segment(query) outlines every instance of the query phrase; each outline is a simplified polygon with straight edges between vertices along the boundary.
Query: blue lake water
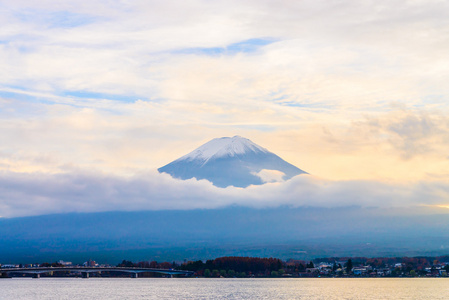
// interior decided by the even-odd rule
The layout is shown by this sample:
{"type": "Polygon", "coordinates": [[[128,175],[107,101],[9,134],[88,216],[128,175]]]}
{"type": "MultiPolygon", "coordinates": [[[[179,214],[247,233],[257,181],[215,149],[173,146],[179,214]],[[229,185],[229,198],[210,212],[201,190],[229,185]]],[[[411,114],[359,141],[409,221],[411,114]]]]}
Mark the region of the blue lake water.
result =
{"type": "Polygon", "coordinates": [[[317,278],[305,279],[223,279],[171,278],[92,278],[88,279],[74,278],[44,278],[38,279],[24,278],[0,279],[0,299],[340,299],[449,299],[449,278],[400,278],[396,279],[382,278],[365,278],[355,279],[349,278],[341,279],[335,278],[321,279],[317,278]]]}

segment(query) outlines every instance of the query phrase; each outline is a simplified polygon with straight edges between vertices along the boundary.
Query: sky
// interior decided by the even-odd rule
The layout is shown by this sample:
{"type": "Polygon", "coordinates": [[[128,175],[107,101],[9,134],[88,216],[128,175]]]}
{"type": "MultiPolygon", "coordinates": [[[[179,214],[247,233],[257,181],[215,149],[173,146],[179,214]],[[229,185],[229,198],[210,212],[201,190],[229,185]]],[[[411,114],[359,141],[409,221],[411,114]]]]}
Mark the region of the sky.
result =
{"type": "Polygon", "coordinates": [[[392,207],[438,207],[441,213],[449,213],[449,96],[449,2],[439,0],[315,1],[189,1],[125,1],[103,0],[81,1],[8,1],[0,0],[0,171],[0,217],[12,217],[67,212],[87,212],[117,210],[216,208],[234,204],[261,207],[282,205],[331,207],[349,205],[392,207]],[[243,189],[233,188],[219,189],[204,181],[182,181],[157,173],[157,169],[214,138],[236,135],[245,137],[311,174],[288,181],[243,189]]]}

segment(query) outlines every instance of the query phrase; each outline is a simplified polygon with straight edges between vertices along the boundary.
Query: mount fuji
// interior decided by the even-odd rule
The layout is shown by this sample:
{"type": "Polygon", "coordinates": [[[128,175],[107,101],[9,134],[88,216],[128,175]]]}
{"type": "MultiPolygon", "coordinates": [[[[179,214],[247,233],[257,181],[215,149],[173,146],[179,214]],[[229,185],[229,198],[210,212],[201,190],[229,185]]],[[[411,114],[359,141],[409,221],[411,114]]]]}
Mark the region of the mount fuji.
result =
{"type": "Polygon", "coordinates": [[[169,173],[173,178],[186,179],[194,178],[208,180],[218,187],[225,187],[229,186],[242,187],[246,187],[250,185],[260,185],[269,182],[282,181],[287,180],[299,174],[307,174],[306,172],[285,161],[275,154],[245,138],[238,136],[228,137],[217,138],[210,141],[184,156],[158,169],[159,173],[169,173]]]}

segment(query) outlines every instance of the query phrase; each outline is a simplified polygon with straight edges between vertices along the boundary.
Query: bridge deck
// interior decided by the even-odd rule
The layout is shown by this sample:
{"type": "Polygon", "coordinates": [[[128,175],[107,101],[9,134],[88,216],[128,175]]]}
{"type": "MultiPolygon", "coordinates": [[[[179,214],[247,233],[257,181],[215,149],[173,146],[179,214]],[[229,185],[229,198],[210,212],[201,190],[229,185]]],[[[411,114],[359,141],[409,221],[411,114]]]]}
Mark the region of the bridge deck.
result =
{"type": "Polygon", "coordinates": [[[145,268],[137,268],[115,267],[39,267],[37,268],[8,268],[0,269],[0,274],[4,273],[8,274],[13,273],[17,273],[40,274],[54,272],[79,272],[83,273],[104,272],[124,272],[137,274],[146,272],[159,273],[171,275],[191,275],[195,272],[190,271],[167,269],[145,268]]]}

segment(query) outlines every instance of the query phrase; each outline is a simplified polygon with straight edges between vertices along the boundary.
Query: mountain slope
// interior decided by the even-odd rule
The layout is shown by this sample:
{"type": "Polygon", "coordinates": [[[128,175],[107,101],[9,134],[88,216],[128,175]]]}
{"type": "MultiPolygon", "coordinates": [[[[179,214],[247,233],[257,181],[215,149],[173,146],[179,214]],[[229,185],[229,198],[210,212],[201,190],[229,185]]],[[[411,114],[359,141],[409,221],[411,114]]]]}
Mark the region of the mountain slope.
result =
{"type": "Polygon", "coordinates": [[[213,139],[188,154],[158,169],[159,172],[164,172],[169,174],[176,178],[183,179],[188,179],[193,178],[210,180],[215,186],[222,187],[232,186],[241,187],[246,187],[250,185],[259,185],[270,181],[287,180],[299,174],[307,174],[304,171],[288,163],[275,154],[245,138],[238,136],[213,139]]]}
{"type": "Polygon", "coordinates": [[[123,212],[81,213],[61,214],[7,219],[0,217],[0,263],[31,263],[64,260],[82,263],[90,258],[105,263],[116,264],[124,259],[136,261],[156,260],[160,261],[212,259],[221,256],[247,256],[291,258],[309,260],[315,257],[350,256],[427,256],[448,254],[449,240],[449,220],[445,214],[413,215],[409,216],[371,209],[352,207],[331,208],[277,207],[258,209],[233,206],[219,209],[211,209],[123,212]]]}

